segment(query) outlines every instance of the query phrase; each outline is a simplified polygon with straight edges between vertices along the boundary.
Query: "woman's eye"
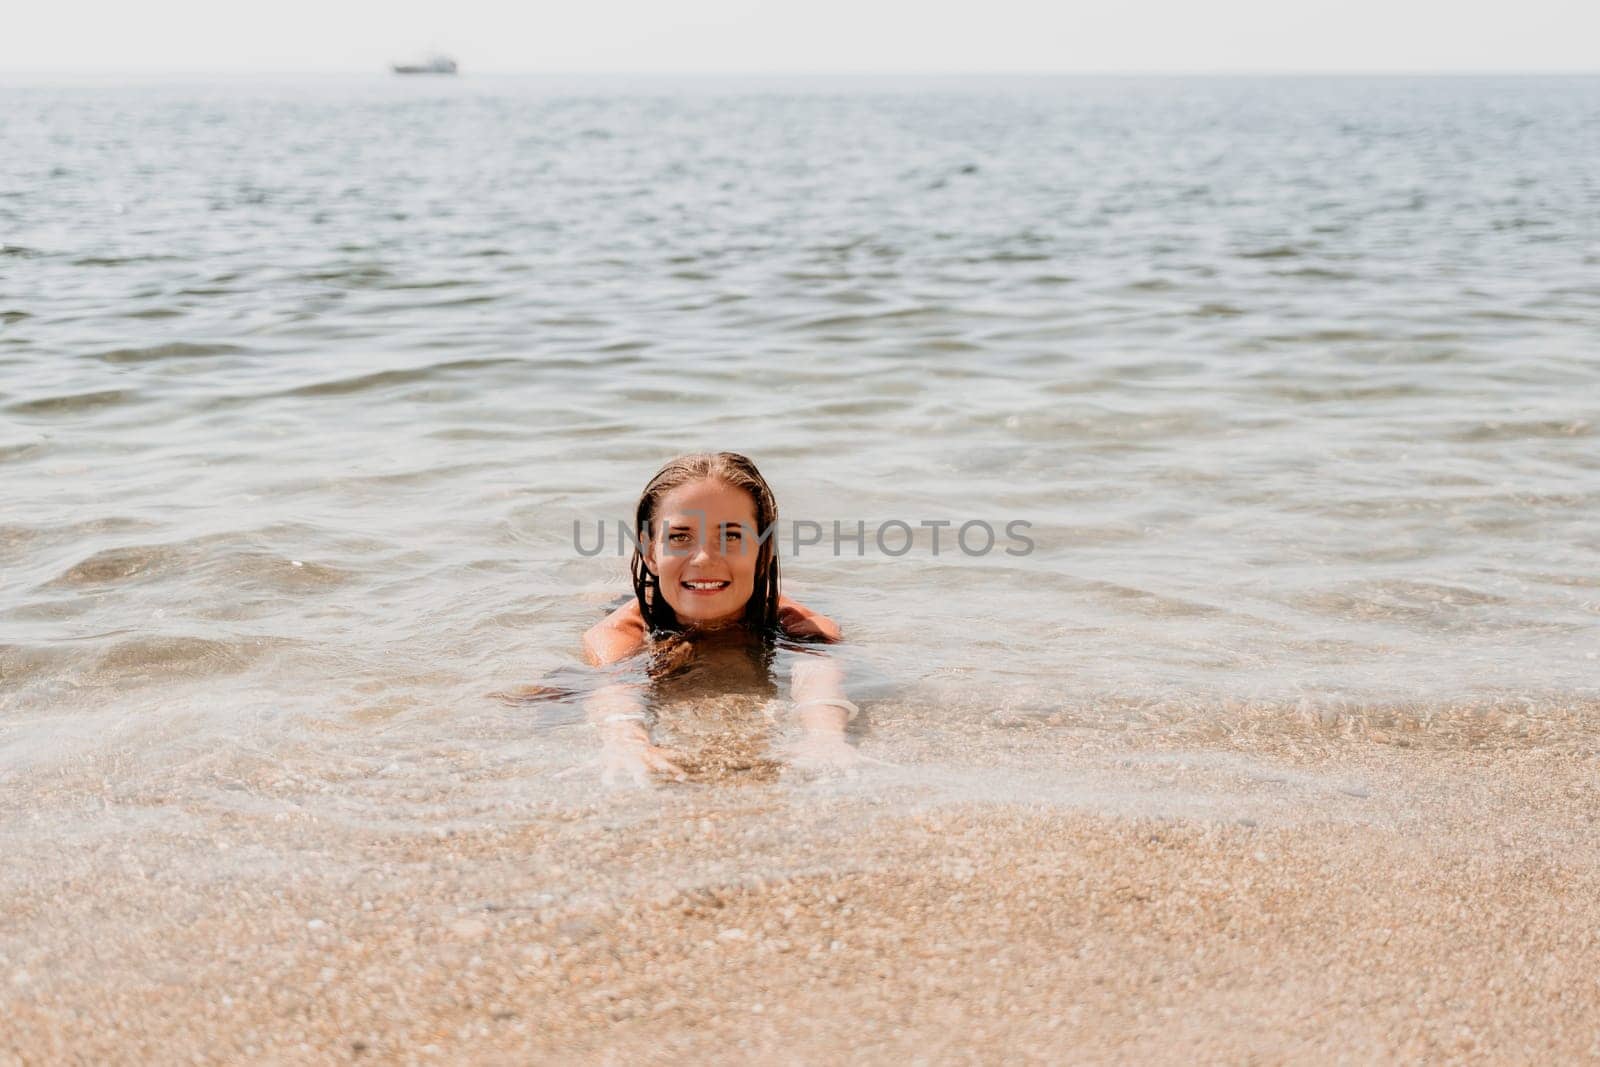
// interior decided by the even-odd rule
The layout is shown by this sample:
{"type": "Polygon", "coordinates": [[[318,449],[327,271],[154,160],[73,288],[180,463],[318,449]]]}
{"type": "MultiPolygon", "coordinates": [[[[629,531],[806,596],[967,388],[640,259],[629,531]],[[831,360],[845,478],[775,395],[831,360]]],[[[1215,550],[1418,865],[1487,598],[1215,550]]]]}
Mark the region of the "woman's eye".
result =
{"type": "Polygon", "coordinates": [[[688,543],[691,539],[691,535],[686,532],[674,532],[669,535],[669,542],[677,544],[683,544],[688,543]]]}
{"type": "Polygon", "coordinates": [[[742,540],[742,531],[737,528],[725,528],[723,532],[723,536],[725,540],[742,540]]]}

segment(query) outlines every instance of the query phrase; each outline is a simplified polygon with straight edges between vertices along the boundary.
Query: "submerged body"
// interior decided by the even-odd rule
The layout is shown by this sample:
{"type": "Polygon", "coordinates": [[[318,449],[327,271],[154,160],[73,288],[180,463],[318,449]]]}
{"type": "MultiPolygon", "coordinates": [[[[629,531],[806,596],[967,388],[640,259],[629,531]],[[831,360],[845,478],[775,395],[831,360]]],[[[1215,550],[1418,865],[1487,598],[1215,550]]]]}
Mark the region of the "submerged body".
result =
{"type": "MultiPolygon", "coordinates": [[[[666,677],[694,665],[709,667],[719,692],[729,689],[729,682],[750,683],[751,655],[764,642],[738,625],[653,638],[635,602],[619,608],[583,635],[585,658],[594,667],[611,669],[641,660],[645,676],[666,677]]],[[[817,767],[848,768],[863,759],[846,737],[855,706],[843,697],[843,671],[822,648],[808,649],[794,658],[789,695],[802,736],[783,753],[796,764],[817,767]]],[[[646,712],[645,686],[640,680],[618,680],[593,691],[584,702],[587,719],[601,731],[603,774],[609,782],[625,777],[644,784],[652,772],[682,779],[687,764],[682,754],[655,743],[651,733],[653,716],[646,712]]],[[[783,636],[797,642],[833,642],[841,639],[840,629],[830,618],[783,597],[778,604],[783,636]]],[[[772,687],[763,667],[758,686],[772,687]]]]}
{"type": "MultiPolygon", "coordinates": [[[[637,602],[630,602],[618,608],[583,635],[583,647],[586,661],[592,666],[604,666],[632,657],[644,650],[651,637],[637,602]]],[[[780,597],[778,613],[782,635],[800,641],[836,642],[842,639],[842,632],[835,621],[786,597],[780,597]]]]}

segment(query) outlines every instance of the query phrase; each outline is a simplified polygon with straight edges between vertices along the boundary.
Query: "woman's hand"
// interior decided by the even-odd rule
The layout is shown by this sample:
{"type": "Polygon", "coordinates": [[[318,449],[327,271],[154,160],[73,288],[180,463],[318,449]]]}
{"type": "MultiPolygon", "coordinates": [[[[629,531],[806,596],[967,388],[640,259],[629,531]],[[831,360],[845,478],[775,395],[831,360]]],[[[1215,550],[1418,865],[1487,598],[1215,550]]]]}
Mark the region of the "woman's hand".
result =
{"type": "Polygon", "coordinates": [[[784,747],[783,753],[794,769],[821,772],[837,772],[857,769],[865,763],[874,762],[865,756],[840,733],[809,733],[784,747]]]}
{"type": "Polygon", "coordinates": [[[647,787],[653,784],[652,775],[659,774],[681,781],[686,777],[680,763],[683,757],[674,751],[654,745],[643,723],[629,721],[602,724],[600,728],[602,741],[600,760],[603,783],[609,786],[628,785],[647,787]]]}
{"type": "Polygon", "coordinates": [[[848,725],[855,713],[855,705],[843,696],[843,670],[830,655],[802,655],[796,657],[792,667],[791,691],[802,736],[783,750],[795,769],[818,771],[854,771],[864,764],[882,762],[863,755],[847,738],[848,725]]]}
{"type": "Polygon", "coordinates": [[[685,775],[680,763],[684,757],[672,751],[653,744],[639,686],[631,684],[610,684],[590,694],[585,702],[586,714],[599,733],[601,744],[600,763],[603,783],[608,786],[631,784],[646,787],[652,784],[652,775],[658,774],[682,781],[685,775]]]}

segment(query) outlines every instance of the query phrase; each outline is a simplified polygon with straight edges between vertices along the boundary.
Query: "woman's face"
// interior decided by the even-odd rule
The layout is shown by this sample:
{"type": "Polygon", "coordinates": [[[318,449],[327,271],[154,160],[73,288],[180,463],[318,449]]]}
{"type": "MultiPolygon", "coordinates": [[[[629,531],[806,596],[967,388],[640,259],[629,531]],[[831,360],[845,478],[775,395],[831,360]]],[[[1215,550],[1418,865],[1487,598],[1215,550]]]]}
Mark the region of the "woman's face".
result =
{"type": "Polygon", "coordinates": [[[646,565],[657,576],[662,594],[681,622],[702,626],[737,621],[753,593],[758,555],[755,503],[749,493],[709,478],[675,488],[660,500],[651,526],[646,565]]]}

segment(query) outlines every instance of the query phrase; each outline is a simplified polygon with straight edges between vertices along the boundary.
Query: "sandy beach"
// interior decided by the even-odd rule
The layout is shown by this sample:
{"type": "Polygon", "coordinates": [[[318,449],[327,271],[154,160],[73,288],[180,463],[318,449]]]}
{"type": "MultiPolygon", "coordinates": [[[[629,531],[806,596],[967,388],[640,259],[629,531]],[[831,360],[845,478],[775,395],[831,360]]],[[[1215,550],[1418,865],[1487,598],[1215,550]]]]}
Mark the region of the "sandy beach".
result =
{"type": "Polygon", "coordinates": [[[917,1062],[1572,1062],[1600,1055],[1600,781],[1592,754],[1506,742],[1467,745],[1310,731],[1285,739],[1134,747],[1035,722],[996,729],[974,774],[1017,795],[974,797],[948,752],[916,747],[889,722],[863,743],[866,751],[919,759],[852,779],[774,780],[757,769],[645,793],[609,793],[473,829],[383,831],[294,814],[294,797],[326,786],[277,774],[223,781],[246,804],[168,811],[158,787],[140,795],[99,793],[88,777],[55,793],[61,842],[11,853],[0,898],[6,1061],[25,1064],[185,1062],[917,1062]]]}

